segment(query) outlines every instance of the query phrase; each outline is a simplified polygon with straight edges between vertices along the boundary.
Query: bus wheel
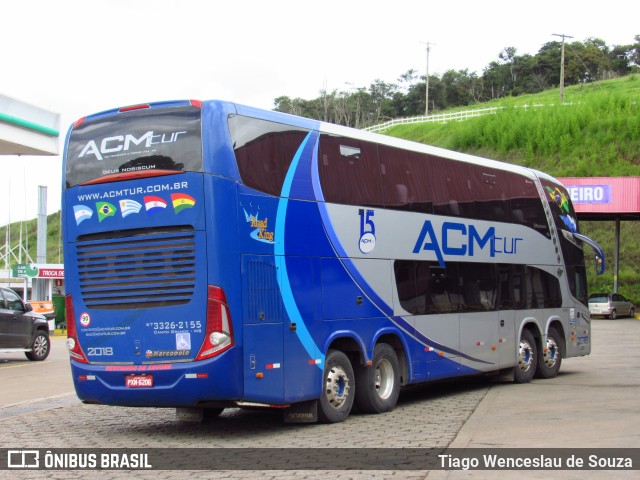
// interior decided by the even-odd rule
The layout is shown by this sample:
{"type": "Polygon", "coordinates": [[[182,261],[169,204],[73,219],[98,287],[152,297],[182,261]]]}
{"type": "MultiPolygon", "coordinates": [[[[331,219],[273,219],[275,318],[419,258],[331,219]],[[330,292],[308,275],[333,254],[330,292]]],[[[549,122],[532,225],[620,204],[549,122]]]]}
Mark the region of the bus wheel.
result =
{"type": "Polygon", "coordinates": [[[366,413],[381,413],[391,411],[395,406],[399,395],[400,385],[399,363],[394,349],[388,344],[382,343],[375,346],[373,357],[373,367],[359,366],[356,371],[356,402],[359,409],[366,413]]]}
{"type": "Polygon", "coordinates": [[[217,418],[224,410],[224,408],[206,408],[204,409],[203,410],[203,420],[211,420],[217,418]]]}
{"type": "Polygon", "coordinates": [[[355,381],[353,369],[348,357],[342,352],[335,350],[329,350],[326,357],[323,375],[323,390],[319,400],[318,419],[324,423],[335,423],[340,422],[347,418],[351,410],[354,401],[355,381]]]}
{"type": "Polygon", "coordinates": [[[519,343],[518,358],[518,364],[515,368],[514,375],[514,381],[517,383],[529,383],[535,374],[537,363],[537,349],[534,337],[530,331],[526,329],[523,329],[519,343]]]}
{"type": "Polygon", "coordinates": [[[546,344],[541,355],[538,355],[538,361],[536,373],[536,377],[548,379],[556,376],[560,368],[564,353],[562,339],[558,332],[554,327],[550,327],[548,332],[546,344]]]}

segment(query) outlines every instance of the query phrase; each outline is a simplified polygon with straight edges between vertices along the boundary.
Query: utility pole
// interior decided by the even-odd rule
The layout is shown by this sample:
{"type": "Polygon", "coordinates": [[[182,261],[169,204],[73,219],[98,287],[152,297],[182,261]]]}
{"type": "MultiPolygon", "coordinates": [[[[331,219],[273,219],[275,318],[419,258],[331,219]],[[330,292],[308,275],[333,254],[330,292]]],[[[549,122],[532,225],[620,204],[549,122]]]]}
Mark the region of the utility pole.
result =
{"type": "MultiPolygon", "coordinates": [[[[38,201],[37,224],[37,263],[46,263],[47,245],[47,186],[38,186],[38,201]]],[[[46,295],[45,288],[47,280],[38,278],[33,280],[32,295],[32,300],[47,300],[46,295]]]]}
{"type": "Polygon", "coordinates": [[[575,38],[564,34],[551,34],[554,36],[558,36],[562,38],[561,57],[560,86],[559,84],[560,92],[560,104],[564,103],[564,81],[565,47],[564,49],[565,42],[565,38],[575,38]]]}
{"type": "Polygon", "coordinates": [[[428,42],[420,42],[427,45],[426,50],[426,87],[425,110],[425,116],[429,115],[428,114],[429,94],[429,56],[432,43],[428,42]]]}

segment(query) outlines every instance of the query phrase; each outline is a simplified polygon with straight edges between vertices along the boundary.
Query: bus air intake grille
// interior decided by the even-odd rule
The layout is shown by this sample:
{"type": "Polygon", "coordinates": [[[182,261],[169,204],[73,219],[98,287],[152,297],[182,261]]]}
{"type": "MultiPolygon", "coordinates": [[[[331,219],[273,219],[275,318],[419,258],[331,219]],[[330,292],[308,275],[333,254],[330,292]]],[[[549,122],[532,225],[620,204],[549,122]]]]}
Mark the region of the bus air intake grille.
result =
{"type": "Polygon", "coordinates": [[[95,309],[112,309],[151,308],[184,304],[189,302],[193,294],[196,282],[196,241],[193,229],[179,228],[158,230],[134,230],[82,236],[79,240],[76,247],[81,294],[87,307],[95,309]]]}

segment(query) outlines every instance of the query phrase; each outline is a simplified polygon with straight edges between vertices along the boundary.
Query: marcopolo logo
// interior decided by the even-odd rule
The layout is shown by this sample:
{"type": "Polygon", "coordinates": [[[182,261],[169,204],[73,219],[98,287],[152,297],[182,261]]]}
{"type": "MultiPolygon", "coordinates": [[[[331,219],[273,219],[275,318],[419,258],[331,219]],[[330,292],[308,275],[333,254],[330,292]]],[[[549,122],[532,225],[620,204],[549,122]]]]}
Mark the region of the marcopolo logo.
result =
{"type": "Polygon", "coordinates": [[[105,156],[122,152],[127,152],[132,148],[136,147],[149,149],[154,145],[173,143],[177,142],[180,136],[188,133],[185,131],[181,131],[157,134],[152,131],[148,131],[138,138],[132,134],[118,135],[103,138],[98,145],[97,140],[90,140],[84,147],[78,157],[83,157],[87,155],[94,155],[97,160],[103,160],[105,156]]]}

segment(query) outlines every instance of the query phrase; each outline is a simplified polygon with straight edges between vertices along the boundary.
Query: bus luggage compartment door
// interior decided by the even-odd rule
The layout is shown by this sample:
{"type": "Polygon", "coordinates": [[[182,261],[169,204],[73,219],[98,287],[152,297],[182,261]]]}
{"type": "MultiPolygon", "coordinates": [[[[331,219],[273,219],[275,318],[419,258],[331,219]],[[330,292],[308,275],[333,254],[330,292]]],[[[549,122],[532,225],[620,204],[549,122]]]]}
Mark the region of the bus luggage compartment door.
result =
{"type": "Polygon", "coordinates": [[[284,309],[280,296],[277,278],[278,272],[273,257],[244,255],[242,260],[243,306],[244,394],[244,400],[265,403],[281,403],[284,397],[283,376],[283,325],[284,309]]]}
{"type": "Polygon", "coordinates": [[[244,318],[243,323],[245,400],[285,404],[316,398],[320,393],[321,386],[322,356],[308,331],[315,318],[314,307],[315,276],[312,272],[317,271],[317,260],[297,256],[279,257],[280,263],[272,256],[244,255],[242,265],[244,318]],[[285,295],[288,299],[288,307],[285,307],[285,295]],[[282,277],[287,275],[286,282],[282,277]]]}

